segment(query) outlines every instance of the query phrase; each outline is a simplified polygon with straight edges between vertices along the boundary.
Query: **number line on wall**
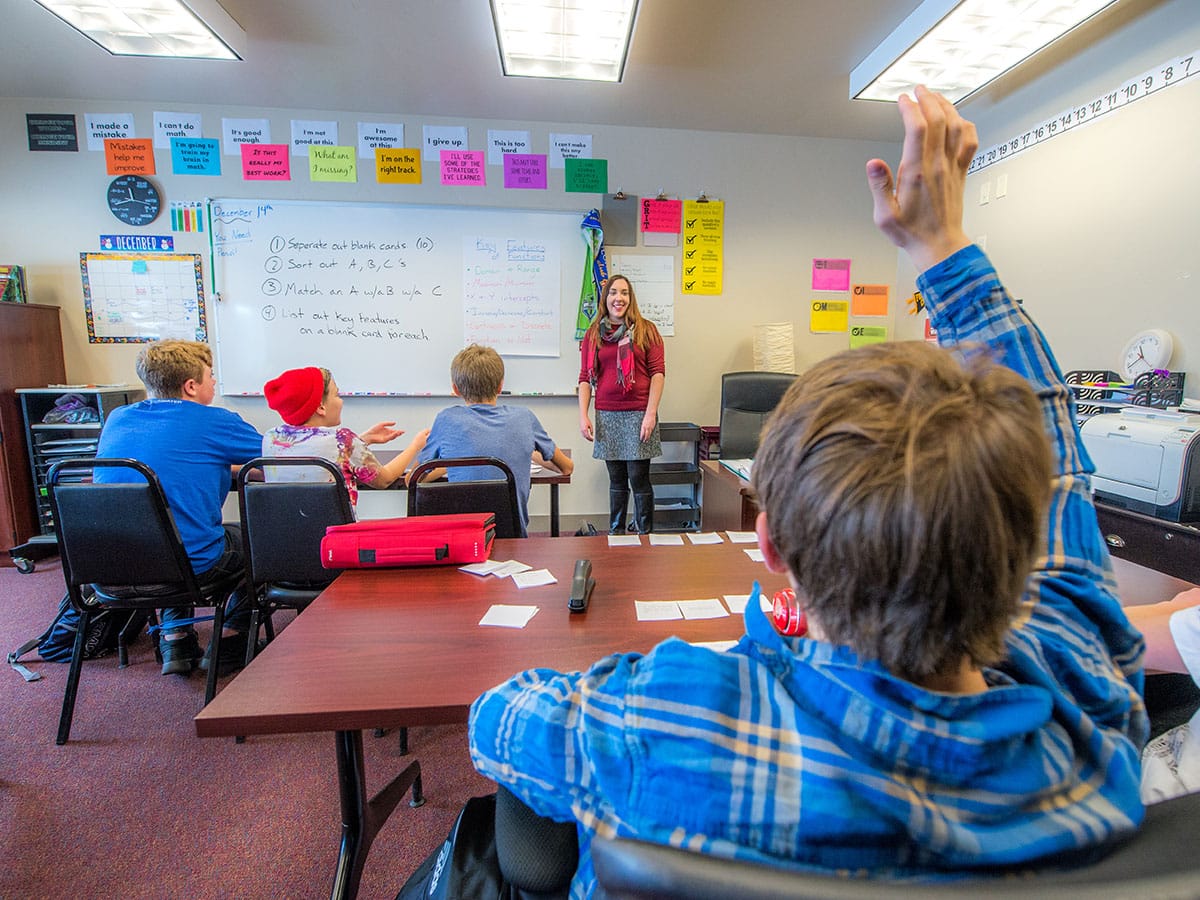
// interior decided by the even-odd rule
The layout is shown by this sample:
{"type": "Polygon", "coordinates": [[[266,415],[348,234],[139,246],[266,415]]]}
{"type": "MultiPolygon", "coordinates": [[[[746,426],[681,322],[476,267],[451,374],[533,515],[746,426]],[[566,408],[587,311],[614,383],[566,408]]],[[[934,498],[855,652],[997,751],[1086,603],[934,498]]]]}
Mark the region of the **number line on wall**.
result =
{"type": "Polygon", "coordinates": [[[1200,49],[1174,58],[1122,82],[1118,87],[1084,103],[1074,104],[1010,139],[980,151],[973,159],[968,169],[968,174],[973,174],[1060,135],[1091,123],[1134,102],[1166,88],[1183,82],[1200,73],[1200,49]]]}

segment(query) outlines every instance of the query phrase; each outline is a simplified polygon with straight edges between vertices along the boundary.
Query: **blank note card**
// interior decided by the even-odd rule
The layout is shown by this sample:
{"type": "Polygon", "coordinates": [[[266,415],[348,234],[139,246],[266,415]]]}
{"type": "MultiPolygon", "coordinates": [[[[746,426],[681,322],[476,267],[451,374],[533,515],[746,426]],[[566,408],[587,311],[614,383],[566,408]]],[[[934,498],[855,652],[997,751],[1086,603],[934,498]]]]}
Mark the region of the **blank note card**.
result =
{"type": "Polygon", "coordinates": [[[673,601],[635,601],[638,621],[658,621],[679,619],[684,618],[677,603],[673,601]]]}
{"type": "Polygon", "coordinates": [[[514,628],[523,628],[540,609],[536,606],[497,604],[491,606],[479,623],[482,626],[496,626],[514,628]]]}

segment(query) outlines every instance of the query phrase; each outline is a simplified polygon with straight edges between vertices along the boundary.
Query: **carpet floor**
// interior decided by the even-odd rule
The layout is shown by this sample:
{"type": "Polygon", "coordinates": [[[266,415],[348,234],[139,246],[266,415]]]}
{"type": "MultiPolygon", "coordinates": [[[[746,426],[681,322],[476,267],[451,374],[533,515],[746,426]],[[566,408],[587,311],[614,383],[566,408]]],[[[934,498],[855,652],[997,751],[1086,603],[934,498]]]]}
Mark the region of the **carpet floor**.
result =
{"type": "MultiPolygon", "coordinates": [[[[329,896],[340,833],[333,734],[250,737],[240,746],[231,739],[198,739],[191,719],[203,704],[203,677],[162,676],[145,633],[130,649],[130,667],[118,669],[116,656],[84,662],[70,741],[61,748],[54,743],[68,665],[40,661],[35,652],[25,657],[43,679],[27,683],[11,668],[0,677],[0,898],[316,898],[329,896]]],[[[408,875],[441,842],[466,799],[495,789],[470,766],[464,726],[410,729],[410,757],[400,757],[396,734],[364,738],[369,787],[377,791],[413,757],[421,761],[427,803],[416,810],[402,802],[376,839],[366,863],[359,897],[393,898],[408,875]]],[[[50,624],[64,590],[57,559],[42,561],[30,576],[0,567],[0,649],[6,654],[50,624]]]]}

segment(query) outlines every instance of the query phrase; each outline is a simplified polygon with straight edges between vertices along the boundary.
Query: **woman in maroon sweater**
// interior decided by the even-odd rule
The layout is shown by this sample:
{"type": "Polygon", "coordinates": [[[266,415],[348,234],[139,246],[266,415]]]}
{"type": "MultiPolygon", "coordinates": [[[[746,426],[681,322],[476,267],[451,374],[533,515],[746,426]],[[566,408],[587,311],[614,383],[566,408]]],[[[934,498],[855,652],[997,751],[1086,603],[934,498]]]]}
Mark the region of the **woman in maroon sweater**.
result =
{"type": "Polygon", "coordinates": [[[661,454],[657,412],[664,385],[665,369],[663,340],[654,324],[641,316],[632,284],[624,275],[610,275],[603,288],[599,313],[587,331],[581,345],[581,367],[579,379],[580,429],[584,438],[593,442],[593,458],[605,459],[610,481],[610,534],[625,534],[625,515],[631,490],[634,498],[634,530],[639,533],[652,532],[654,500],[649,474],[651,459],[661,454]],[[595,429],[589,417],[589,405],[594,395],[596,412],[595,429]]]}

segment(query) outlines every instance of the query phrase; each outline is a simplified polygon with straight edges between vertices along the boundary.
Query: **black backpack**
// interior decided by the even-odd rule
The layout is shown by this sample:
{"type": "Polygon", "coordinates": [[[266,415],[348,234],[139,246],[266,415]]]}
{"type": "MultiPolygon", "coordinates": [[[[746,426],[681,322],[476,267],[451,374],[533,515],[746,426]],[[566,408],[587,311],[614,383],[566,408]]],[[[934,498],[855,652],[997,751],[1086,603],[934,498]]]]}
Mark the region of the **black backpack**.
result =
{"type": "MultiPolygon", "coordinates": [[[[8,663],[19,671],[27,681],[37,680],[41,677],[18,664],[21,656],[36,648],[42,660],[53,662],[70,662],[81,616],[65,594],[54,619],[42,634],[26,642],[7,656],[8,663]]],[[[106,656],[117,649],[120,632],[136,616],[146,617],[144,611],[135,609],[114,609],[102,608],[92,614],[85,637],[83,659],[92,659],[106,656]]],[[[140,628],[130,636],[130,642],[141,632],[140,628]]]]}

